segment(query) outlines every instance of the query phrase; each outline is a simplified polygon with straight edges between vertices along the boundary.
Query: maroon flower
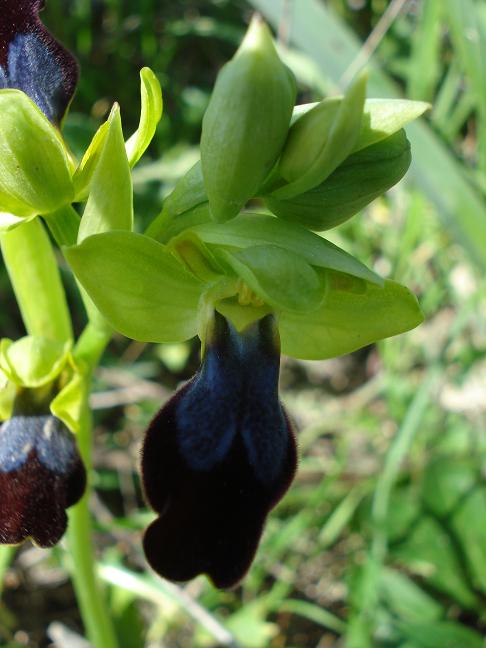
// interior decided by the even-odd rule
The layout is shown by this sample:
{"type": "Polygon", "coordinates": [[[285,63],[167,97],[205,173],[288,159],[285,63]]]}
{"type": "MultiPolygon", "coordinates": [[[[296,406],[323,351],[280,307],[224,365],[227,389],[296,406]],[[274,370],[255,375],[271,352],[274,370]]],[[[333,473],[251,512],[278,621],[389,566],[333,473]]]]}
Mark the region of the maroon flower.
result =
{"type": "Polygon", "coordinates": [[[194,378],[177,392],[155,417],[147,431],[142,456],[142,477],[147,501],[160,516],[146,529],[144,548],[149,563],[162,577],[177,581],[186,581],[204,572],[219,587],[232,587],[245,575],[255,554],[267,515],[288,489],[296,470],[296,445],[291,426],[278,397],[279,349],[276,327],[272,316],[267,316],[239,334],[221,315],[216,314],[213,333],[209,337],[201,368],[194,378]]]}
{"type": "Polygon", "coordinates": [[[60,123],[74,93],[78,77],[78,67],[75,59],[61,44],[56,41],[41,22],[38,14],[44,5],[43,0],[0,0],[0,89],[11,88],[18,89],[26,93],[37,105],[50,121],[60,123]]]}
{"type": "Polygon", "coordinates": [[[86,473],[77,448],[75,438],[62,421],[51,415],[24,416],[15,415],[0,427],[0,542],[4,544],[17,544],[29,537],[39,546],[48,547],[57,543],[65,532],[67,524],[66,508],[76,503],[85,491],[86,473]]]}

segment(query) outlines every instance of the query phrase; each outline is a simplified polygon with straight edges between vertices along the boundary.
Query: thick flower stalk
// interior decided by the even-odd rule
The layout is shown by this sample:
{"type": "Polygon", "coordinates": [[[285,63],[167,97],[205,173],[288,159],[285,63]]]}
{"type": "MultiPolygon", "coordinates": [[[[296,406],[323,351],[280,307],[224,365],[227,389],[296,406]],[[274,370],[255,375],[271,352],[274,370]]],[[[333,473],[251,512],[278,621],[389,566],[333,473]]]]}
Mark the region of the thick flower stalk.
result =
{"type": "Polygon", "coordinates": [[[240,333],[222,315],[216,314],[211,323],[201,368],[193,379],[178,391],[151,422],[144,443],[142,457],[142,474],[146,499],[159,515],[145,533],[144,548],[148,561],[159,574],[172,580],[186,581],[202,573],[208,574],[217,587],[231,587],[238,583],[248,569],[255,553],[267,514],[289,487],[296,469],[296,448],[293,429],[278,397],[279,357],[278,333],[273,316],[269,315],[252,324],[240,333]]]}

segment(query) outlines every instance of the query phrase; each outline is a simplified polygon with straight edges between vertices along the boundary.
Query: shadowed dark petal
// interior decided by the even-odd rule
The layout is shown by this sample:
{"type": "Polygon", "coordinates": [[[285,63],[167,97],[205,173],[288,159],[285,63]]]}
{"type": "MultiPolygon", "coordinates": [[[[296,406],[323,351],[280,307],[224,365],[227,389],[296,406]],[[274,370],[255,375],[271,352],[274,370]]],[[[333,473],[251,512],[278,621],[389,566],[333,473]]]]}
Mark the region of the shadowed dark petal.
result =
{"type": "Polygon", "coordinates": [[[218,587],[233,587],[248,570],[256,550],[267,514],[283,495],[292,481],[296,466],[296,447],[291,427],[278,398],[279,350],[273,318],[269,315],[240,334],[217,313],[214,332],[210,339],[201,368],[195,378],[178,392],[152,421],[143,447],[142,472],[147,500],[160,515],[145,532],[144,547],[148,561],[159,574],[171,580],[185,581],[205,572],[218,587]]]}
{"type": "Polygon", "coordinates": [[[76,446],[75,438],[60,420],[51,415],[38,416],[15,416],[0,427],[0,542],[4,544],[17,544],[29,537],[39,546],[46,547],[56,544],[65,532],[67,524],[66,508],[76,503],[83,496],[86,480],[86,474],[76,446]]]}
{"type": "Polygon", "coordinates": [[[44,3],[39,0],[0,0],[0,88],[14,88],[24,91],[51,121],[59,123],[63,116],[74,93],[78,77],[78,68],[74,57],[52,37],[40,20],[38,14],[44,3]]]}

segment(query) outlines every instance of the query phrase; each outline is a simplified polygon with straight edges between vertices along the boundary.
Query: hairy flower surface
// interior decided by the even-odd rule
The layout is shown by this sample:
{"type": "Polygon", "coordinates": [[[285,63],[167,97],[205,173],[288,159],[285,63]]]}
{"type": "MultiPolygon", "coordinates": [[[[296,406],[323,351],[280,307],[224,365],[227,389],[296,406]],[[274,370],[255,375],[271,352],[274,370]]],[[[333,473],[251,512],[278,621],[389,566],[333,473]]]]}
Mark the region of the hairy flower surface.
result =
{"type": "Polygon", "coordinates": [[[17,544],[30,537],[38,546],[47,547],[56,544],[65,532],[67,524],[66,508],[76,503],[81,497],[85,487],[86,479],[85,469],[79,455],[74,436],[60,420],[51,415],[24,416],[15,415],[0,427],[0,543],[17,544]]]}
{"type": "Polygon", "coordinates": [[[267,514],[289,487],[296,469],[296,447],[293,431],[278,396],[279,350],[277,331],[273,316],[266,316],[240,333],[220,315],[216,313],[213,330],[209,335],[201,368],[194,378],[177,392],[153,420],[148,430],[143,449],[142,472],[146,498],[159,515],[145,533],[144,548],[148,561],[159,574],[171,580],[186,581],[202,573],[207,574],[218,588],[235,586],[248,570],[256,550],[267,514]]]}
{"type": "Polygon", "coordinates": [[[29,96],[51,122],[60,122],[74,93],[78,77],[78,66],[73,56],[59,43],[52,36],[41,22],[38,15],[44,4],[43,0],[0,0],[0,89],[10,88],[20,90],[29,96]]]}

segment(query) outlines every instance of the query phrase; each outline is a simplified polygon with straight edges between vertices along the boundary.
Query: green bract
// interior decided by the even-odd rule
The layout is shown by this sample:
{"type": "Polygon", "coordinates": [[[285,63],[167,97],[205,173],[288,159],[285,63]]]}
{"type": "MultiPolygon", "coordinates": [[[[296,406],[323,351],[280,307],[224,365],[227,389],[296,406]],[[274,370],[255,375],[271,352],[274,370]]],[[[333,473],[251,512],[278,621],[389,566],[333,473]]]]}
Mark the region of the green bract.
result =
{"type": "MultiPolygon", "coordinates": [[[[160,85],[153,71],[147,66],[140,71],[141,87],[141,113],[139,127],[125,144],[126,154],[130,168],[134,166],[139,160],[149,145],[155,133],[156,127],[162,116],[163,103],[160,85]]],[[[87,198],[94,172],[105,147],[105,141],[113,125],[113,121],[119,108],[117,104],[115,104],[107,121],[102,124],[97,131],[76,170],[73,178],[75,189],[76,200],[83,200],[87,198]]],[[[121,133],[121,122],[119,126],[121,133]]]]}
{"type": "Polygon", "coordinates": [[[133,221],[133,206],[131,173],[126,153],[122,130],[119,106],[115,104],[112,109],[97,157],[97,162],[92,175],[88,200],[84,211],[79,230],[78,241],[83,240],[86,236],[114,229],[132,229],[133,221]]]}
{"type": "MultiPolygon", "coordinates": [[[[71,177],[72,167],[68,152],[58,131],[41,112],[28,96],[19,90],[0,90],[0,151],[0,212],[6,212],[17,217],[30,217],[51,212],[73,199],[74,193],[71,177]]],[[[3,223],[5,227],[17,223],[7,216],[3,223]]],[[[3,221],[0,217],[0,228],[3,221]]]]}
{"type": "Polygon", "coordinates": [[[335,227],[350,218],[376,198],[394,185],[404,176],[411,162],[410,144],[405,135],[405,131],[401,130],[393,135],[351,155],[321,184],[309,191],[288,200],[279,200],[270,195],[264,199],[268,208],[279,217],[302,225],[312,230],[321,231],[335,227]]]}
{"type": "Polygon", "coordinates": [[[201,159],[205,187],[213,217],[218,221],[225,221],[237,215],[248,200],[253,197],[278,158],[286,138],[296,94],[295,80],[276,52],[269,29],[259,17],[255,16],[240,47],[231,61],[224,66],[219,75],[207,110],[203,120],[201,142],[201,159]]]}
{"type": "Polygon", "coordinates": [[[83,363],[74,359],[71,351],[72,342],[63,343],[38,336],[26,336],[14,342],[4,338],[0,342],[0,420],[7,420],[12,414],[15,399],[22,389],[29,389],[34,399],[37,393],[39,398],[48,402],[51,413],[62,420],[73,432],[78,432],[81,410],[86,393],[85,370],[83,363]]]}

